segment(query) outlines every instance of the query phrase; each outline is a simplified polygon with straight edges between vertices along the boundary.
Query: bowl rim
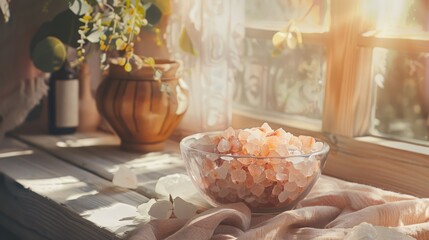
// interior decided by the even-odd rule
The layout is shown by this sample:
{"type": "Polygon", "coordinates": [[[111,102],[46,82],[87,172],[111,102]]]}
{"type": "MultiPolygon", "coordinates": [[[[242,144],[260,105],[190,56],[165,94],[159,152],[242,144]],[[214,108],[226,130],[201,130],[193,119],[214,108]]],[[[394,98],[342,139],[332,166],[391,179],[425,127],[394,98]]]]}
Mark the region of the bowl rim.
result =
{"type": "Polygon", "coordinates": [[[189,146],[189,144],[185,144],[190,140],[194,138],[195,139],[199,139],[204,136],[207,135],[211,135],[220,134],[224,131],[208,131],[210,132],[205,132],[197,133],[190,135],[184,138],[180,141],[180,147],[181,151],[183,151],[182,149],[192,150],[200,153],[207,154],[214,154],[220,157],[227,157],[236,159],[237,158],[243,158],[266,159],[286,159],[291,158],[308,157],[316,155],[321,155],[326,154],[329,152],[330,148],[329,144],[325,141],[322,140],[318,138],[315,138],[316,141],[324,143],[323,144],[323,146],[321,150],[305,154],[296,155],[280,156],[263,156],[241,155],[236,155],[217,153],[213,152],[209,152],[196,148],[189,146]]]}

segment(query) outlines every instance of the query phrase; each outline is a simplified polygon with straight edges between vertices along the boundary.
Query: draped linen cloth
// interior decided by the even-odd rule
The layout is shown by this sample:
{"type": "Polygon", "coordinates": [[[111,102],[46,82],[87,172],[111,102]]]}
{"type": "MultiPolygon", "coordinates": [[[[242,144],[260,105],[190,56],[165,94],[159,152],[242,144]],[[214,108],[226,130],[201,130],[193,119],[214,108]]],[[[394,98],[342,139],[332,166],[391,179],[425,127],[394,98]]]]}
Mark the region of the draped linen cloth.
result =
{"type": "Polygon", "coordinates": [[[414,239],[429,239],[429,199],[420,199],[416,197],[383,190],[365,185],[347,182],[326,176],[322,176],[307,197],[302,200],[294,210],[285,211],[277,215],[253,216],[247,206],[241,203],[232,204],[210,209],[199,214],[190,219],[153,220],[140,226],[128,236],[130,240],[178,239],[278,239],[414,239]]]}

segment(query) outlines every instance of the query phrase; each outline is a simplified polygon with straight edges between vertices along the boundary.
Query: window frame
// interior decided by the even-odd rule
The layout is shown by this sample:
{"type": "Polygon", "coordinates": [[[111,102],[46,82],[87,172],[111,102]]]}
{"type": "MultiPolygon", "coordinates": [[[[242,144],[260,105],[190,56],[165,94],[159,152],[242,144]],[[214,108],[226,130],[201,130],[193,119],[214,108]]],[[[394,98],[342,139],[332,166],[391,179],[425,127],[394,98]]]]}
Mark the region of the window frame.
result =
{"type": "MultiPolygon", "coordinates": [[[[323,33],[302,33],[304,42],[326,45],[327,54],[327,74],[325,88],[325,95],[321,131],[306,127],[300,128],[293,124],[280,124],[268,121],[275,127],[283,127],[295,134],[311,135],[329,142],[331,149],[324,171],[325,174],[346,180],[365,184],[422,197],[429,197],[429,189],[426,184],[429,179],[429,147],[369,135],[371,110],[373,101],[371,80],[371,70],[372,48],[380,47],[404,51],[420,52],[424,51],[429,52],[429,41],[422,39],[382,37],[368,34],[367,30],[369,25],[364,19],[360,9],[360,0],[331,0],[331,16],[329,32],[323,33]]],[[[234,111],[232,122],[233,127],[250,127],[261,124],[267,119],[255,119],[239,111],[234,111]]],[[[262,38],[271,38],[275,31],[263,29],[246,28],[246,36],[262,38]]]]}

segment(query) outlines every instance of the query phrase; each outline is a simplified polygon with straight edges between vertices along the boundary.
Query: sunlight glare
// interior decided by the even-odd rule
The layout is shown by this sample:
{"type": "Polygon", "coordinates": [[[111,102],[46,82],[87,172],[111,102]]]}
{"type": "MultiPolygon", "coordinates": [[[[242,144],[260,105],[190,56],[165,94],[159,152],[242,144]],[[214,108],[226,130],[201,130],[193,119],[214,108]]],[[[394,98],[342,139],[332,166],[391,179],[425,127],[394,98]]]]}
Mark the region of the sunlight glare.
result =
{"type": "Polygon", "coordinates": [[[2,158],[6,158],[13,157],[17,156],[30,155],[34,153],[33,150],[22,150],[18,151],[14,151],[2,152],[0,154],[0,159],[2,158]]]}
{"type": "Polygon", "coordinates": [[[138,214],[136,206],[131,205],[122,203],[116,203],[111,206],[87,211],[80,215],[83,216],[88,220],[95,223],[101,227],[106,227],[110,229],[115,230],[125,225],[132,224],[133,220],[138,214]]]}

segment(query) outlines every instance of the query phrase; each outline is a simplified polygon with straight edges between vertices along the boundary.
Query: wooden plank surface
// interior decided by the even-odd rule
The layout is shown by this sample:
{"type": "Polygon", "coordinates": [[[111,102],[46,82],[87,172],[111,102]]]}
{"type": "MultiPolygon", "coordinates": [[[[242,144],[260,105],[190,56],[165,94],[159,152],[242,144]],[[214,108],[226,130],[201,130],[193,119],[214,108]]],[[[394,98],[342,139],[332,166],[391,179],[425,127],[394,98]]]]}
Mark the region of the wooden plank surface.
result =
{"type": "Polygon", "coordinates": [[[44,135],[16,135],[17,138],[31,145],[42,149],[70,163],[95,174],[110,181],[120,165],[124,165],[131,169],[138,177],[139,186],[136,191],[148,197],[156,197],[155,186],[158,179],[163,176],[176,173],[185,173],[186,171],[184,163],[180,156],[180,150],[177,142],[170,141],[166,145],[166,149],[162,152],[156,152],[144,154],[123,151],[119,149],[119,139],[114,135],[99,132],[98,133],[66,135],[62,136],[44,135]]]}
{"type": "Polygon", "coordinates": [[[13,140],[3,139],[0,143],[0,212],[10,218],[33,231],[49,239],[117,239],[123,237],[126,233],[134,228],[132,220],[137,215],[136,206],[147,201],[147,198],[135,192],[116,187],[110,182],[95,175],[63,161],[51,155],[13,140]]]}

